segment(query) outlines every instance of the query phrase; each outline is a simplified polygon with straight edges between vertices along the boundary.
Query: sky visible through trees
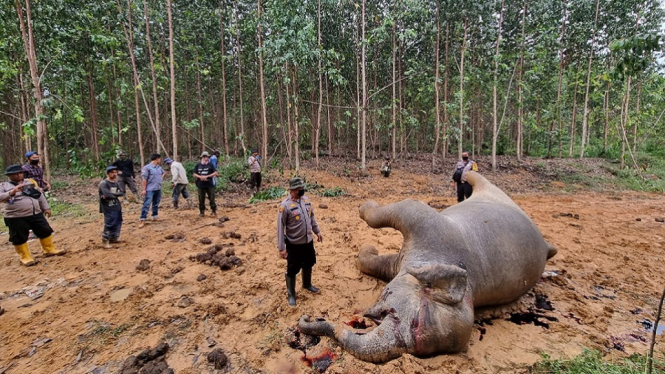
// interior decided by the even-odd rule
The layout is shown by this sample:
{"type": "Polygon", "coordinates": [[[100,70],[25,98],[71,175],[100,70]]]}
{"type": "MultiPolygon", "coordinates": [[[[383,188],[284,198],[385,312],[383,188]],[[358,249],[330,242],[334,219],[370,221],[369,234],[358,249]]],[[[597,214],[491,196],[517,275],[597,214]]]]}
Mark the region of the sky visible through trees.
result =
{"type": "Polygon", "coordinates": [[[638,167],[637,154],[662,151],[665,145],[665,82],[662,66],[663,5],[658,1],[563,0],[559,1],[522,0],[473,2],[421,0],[366,1],[200,0],[9,0],[0,4],[0,157],[5,165],[21,161],[25,150],[40,150],[49,168],[98,169],[122,148],[141,161],[154,151],[184,159],[196,157],[203,150],[219,150],[224,154],[241,156],[254,146],[286,167],[298,168],[303,157],[318,159],[320,155],[356,155],[363,170],[370,158],[411,153],[432,153],[432,166],[445,157],[457,157],[462,148],[475,154],[556,157],[608,157],[638,167]]]}

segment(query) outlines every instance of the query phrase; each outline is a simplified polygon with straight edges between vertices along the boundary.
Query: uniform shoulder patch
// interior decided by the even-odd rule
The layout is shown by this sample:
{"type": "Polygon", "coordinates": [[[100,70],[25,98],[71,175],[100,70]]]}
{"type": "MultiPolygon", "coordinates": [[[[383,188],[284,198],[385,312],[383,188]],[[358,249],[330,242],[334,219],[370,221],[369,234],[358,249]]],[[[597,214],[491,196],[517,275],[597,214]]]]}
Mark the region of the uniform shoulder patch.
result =
{"type": "Polygon", "coordinates": [[[279,213],[285,212],[284,211],[285,209],[283,205],[280,205],[279,209],[279,213]]]}

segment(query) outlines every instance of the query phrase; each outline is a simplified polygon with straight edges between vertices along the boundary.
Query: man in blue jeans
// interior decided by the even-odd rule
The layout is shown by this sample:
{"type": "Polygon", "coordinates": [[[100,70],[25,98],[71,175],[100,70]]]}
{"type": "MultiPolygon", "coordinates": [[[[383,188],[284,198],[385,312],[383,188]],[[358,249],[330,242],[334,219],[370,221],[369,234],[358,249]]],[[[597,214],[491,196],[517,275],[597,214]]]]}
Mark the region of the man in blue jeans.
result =
{"type": "Polygon", "coordinates": [[[141,171],[142,181],[142,193],[144,197],[144,200],[140,218],[139,228],[144,227],[150,206],[152,205],[152,220],[158,220],[158,214],[159,206],[161,199],[161,188],[163,177],[165,173],[160,165],[161,161],[161,155],[157,153],[151,154],[151,162],[143,167],[141,171]]]}

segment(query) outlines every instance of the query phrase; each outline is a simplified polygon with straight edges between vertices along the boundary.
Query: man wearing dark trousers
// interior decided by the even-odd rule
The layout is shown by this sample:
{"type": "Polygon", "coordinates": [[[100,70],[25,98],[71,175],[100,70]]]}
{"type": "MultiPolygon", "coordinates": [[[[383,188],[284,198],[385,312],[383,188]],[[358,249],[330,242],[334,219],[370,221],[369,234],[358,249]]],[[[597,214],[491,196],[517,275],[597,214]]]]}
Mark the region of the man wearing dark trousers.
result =
{"type": "Polygon", "coordinates": [[[251,156],[248,158],[248,162],[250,170],[250,189],[256,188],[256,193],[260,191],[262,175],[261,174],[261,156],[260,156],[257,148],[253,148],[251,151],[251,156]]]}
{"type": "Polygon", "coordinates": [[[122,207],[119,198],[123,196],[124,191],[120,187],[118,181],[118,171],[116,166],[109,166],[106,170],[107,178],[101,182],[99,186],[100,206],[100,213],[104,213],[104,229],[102,233],[102,245],[107,249],[111,248],[110,243],[118,243],[123,220],[122,215],[122,207]]]}
{"type": "Polygon", "coordinates": [[[312,268],[316,262],[316,256],[313,241],[313,234],[315,234],[318,242],[322,242],[323,238],[315,218],[312,204],[308,197],[304,195],[305,184],[301,178],[296,177],[289,181],[290,196],[282,201],[278,209],[277,222],[277,246],[281,257],[287,260],[287,271],[285,276],[288,295],[288,302],[290,306],[296,306],[296,294],[295,290],[296,276],[302,268],[302,288],[317,294],[320,290],[312,285],[312,268]]]}
{"type": "Polygon", "coordinates": [[[118,177],[117,181],[124,194],[126,194],[128,188],[134,195],[134,200],[138,194],[137,188],[135,182],[135,177],[134,164],[132,159],[128,157],[127,153],[124,151],[120,151],[119,158],[111,165],[117,167],[118,177]]]}
{"type": "Polygon", "coordinates": [[[7,166],[5,174],[9,177],[9,181],[0,183],[0,203],[4,203],[3,210],[4,222],[9,230],[9,240],[13,245],[20,258],[21,265],[31,266],[37,263],[32,257],[27,244],[30,229],[38,237],[45,257],[65,254],[66,250],[56,250],[53,243],[52,236],[53,231],[45,217],[51,217],[51,210],[41,188],[39,188],[35,180],[25,178],[25,172],[19,164],[7,166]]]}
{"type": "Polygon", "coordinates": [[[208,196],[211,211],[213,217],[216,217],[215,188],[213,178],[218,176],[218,173],[215,167],[210,162],[210,156],[208,152],[204,151],[200,157],[201,161],[194,167],[193,175],[196,180],[196,185],[198,190],[200,217],[204,217],[205,209],[205,197],[208,196]]]}
{"type": "Polygon", "coordinates": [[[455,171],[453,175],[453,187],[456,183],[457,201],[461,202],[469,198],[472,194],[472,187],[466,180],[466,174],[470,171],[478,171],[478,166],[474,161],[469,159],[469,151],[462,152],[462,159],[456,164],[455,171]]]}

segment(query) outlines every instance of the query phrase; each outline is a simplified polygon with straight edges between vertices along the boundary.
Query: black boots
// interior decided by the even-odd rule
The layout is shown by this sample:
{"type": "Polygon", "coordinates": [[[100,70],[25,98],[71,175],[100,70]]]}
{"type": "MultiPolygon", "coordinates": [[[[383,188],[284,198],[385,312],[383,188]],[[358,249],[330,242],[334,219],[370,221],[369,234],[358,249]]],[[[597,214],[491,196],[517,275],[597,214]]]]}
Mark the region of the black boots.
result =
{"type": "Polygon", "coordinates": [[[313,293],[318,293],[319,289],[313,286],[311,280],[312,272],[312,268],[303,268],[302,271],[302,282],[303,280],[302,288],[303,288],[313,293]]]}
{"type": "Polygon", "coordinates": [[[295,284],[296,280],[295,277],[290,277],[287,275],[285,275],[287,292],[288,292],[288,302],[290,306],[295,306],[296,304],[296,297],[295,284]]]}

